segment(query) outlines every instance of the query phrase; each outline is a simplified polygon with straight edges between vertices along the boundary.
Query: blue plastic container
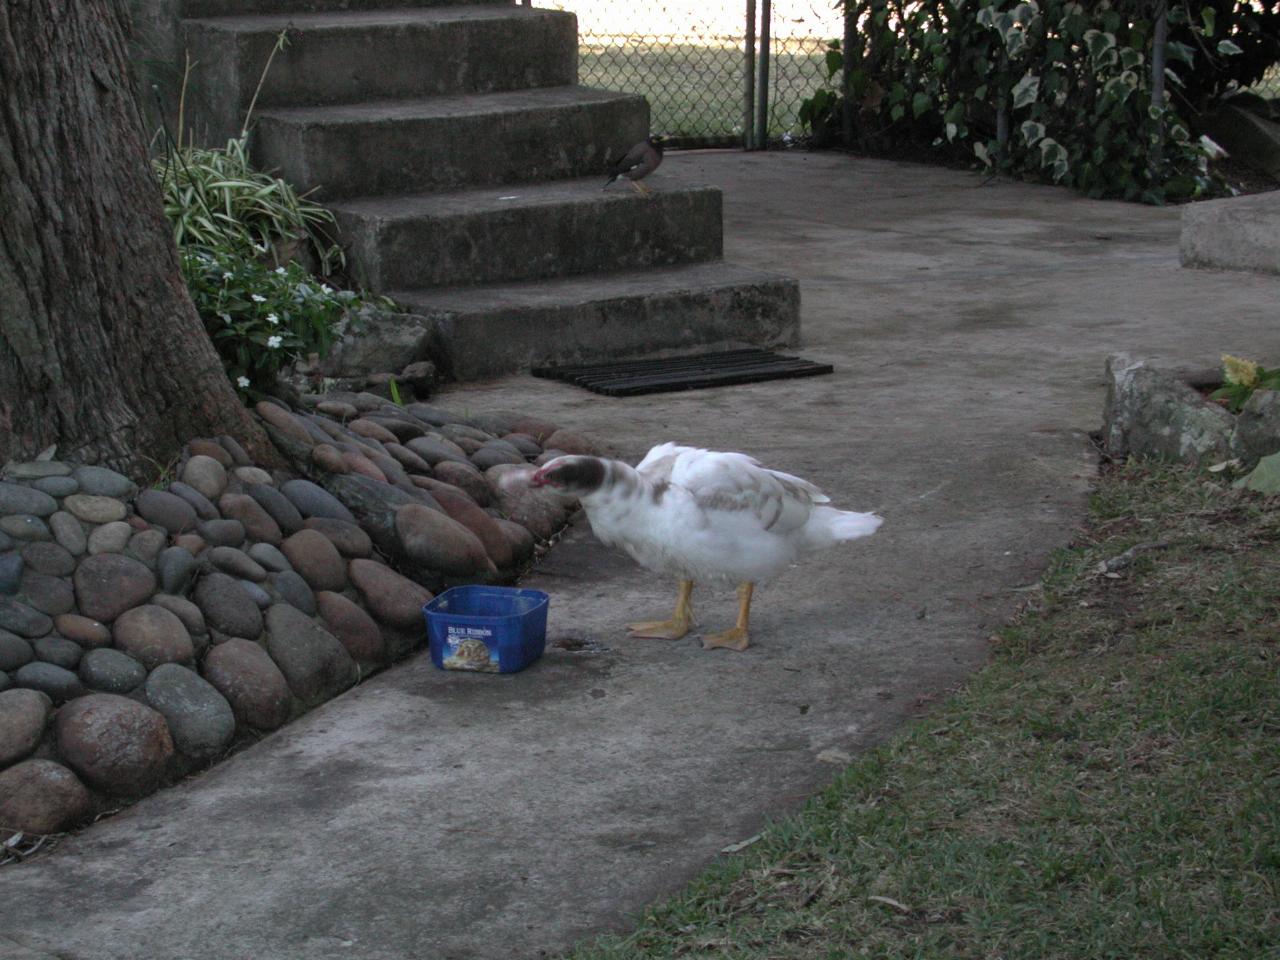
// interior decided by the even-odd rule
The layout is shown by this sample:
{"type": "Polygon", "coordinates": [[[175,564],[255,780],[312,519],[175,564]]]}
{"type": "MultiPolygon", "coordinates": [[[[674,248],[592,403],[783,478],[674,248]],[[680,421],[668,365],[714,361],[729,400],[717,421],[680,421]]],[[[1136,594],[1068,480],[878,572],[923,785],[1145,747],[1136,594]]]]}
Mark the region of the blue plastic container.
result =
{"type": "Polygon", "coordinates": [[[544,592],[526,589],[470,585],[448,589],[423,606],[432,661],[437,668],[485,672],[511,673],[524,669],[544,653],[549,597],[544,592]]]}

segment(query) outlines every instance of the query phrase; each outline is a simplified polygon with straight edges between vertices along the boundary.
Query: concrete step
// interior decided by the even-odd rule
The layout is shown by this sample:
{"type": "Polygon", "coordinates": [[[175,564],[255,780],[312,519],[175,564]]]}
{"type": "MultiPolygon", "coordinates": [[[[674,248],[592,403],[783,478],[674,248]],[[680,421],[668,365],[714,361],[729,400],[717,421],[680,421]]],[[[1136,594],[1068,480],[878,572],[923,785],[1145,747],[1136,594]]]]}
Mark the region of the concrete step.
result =
{"type": "Polygon", "coordinates": [[[464,288],[392,291],[388,294],[411,312],[427,317],[434,329],[430,354],[448,375],[463,381],[500,375],[540,364],[612,360],[657,353],[733,347],[798,345],[799,339],[799,288],[793,279],[718,262],[547,281],[464,288]]]}
{"type": "Polygon", "coordinates": [[[488,184],[540,182],[599,174],[615,158],[649,133],[649,107],[642,96],[567,86],[487,94],[380,101],[317,107],[272,108],[259,112],[254,141],[255,158],[260,165],[277,170],[285,180],[325,201],[354,196],[444,191],[488,184]]]}
{"type": "Polygon", "coordinates": [[[576,19],[572,13],[498,4],[470,6],[428,7],[290,14],[278,13],[186,20],[183,25],[185,43],[202,67],[203,83],[219,88],[220,94],[210,105],[211,131],[220,139],[237,134],[278,35],[288,29],[291,40],[275,57],[257,99],[258,107],[307,106],[396,98],[477,93],[574,84],[577,72],[576,19]]]}
{"type": "Polygon", "coordinates": [[[719,189],[668,182],[658,173],[648,196],[639,196],[626,182],[602,191],[604,177],[433,194],[352,200],[333,205],[355,274],[374,290],[507,282],[714,260],[722,256],[722,203],[719,189]]]}
{"type": "MultiPolygon", "coordinates": [[[[473,3],[492,4],[501,0],[270,0],[266,3],[261,0],[181,0],[176,6],[181,17],[188,18],[219,17],[263,12],[264,6],[269,6],[270,12],[282,14],[299,14],[321,12],[361,11],[392,8],[419,8],[469,5],[473,3]]],[[[515,0],[511,0],[511,5],[515,6],[515,0]]]]}

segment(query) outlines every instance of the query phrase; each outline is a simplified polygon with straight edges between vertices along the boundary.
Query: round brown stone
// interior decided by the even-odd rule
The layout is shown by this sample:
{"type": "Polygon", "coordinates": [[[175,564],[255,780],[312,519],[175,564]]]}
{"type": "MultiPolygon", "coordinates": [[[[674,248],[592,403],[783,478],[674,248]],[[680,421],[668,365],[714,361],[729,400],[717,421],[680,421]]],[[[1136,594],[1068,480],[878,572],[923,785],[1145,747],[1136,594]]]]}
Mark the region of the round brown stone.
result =
{"type": "Polygon", "coordinates": [[[382,443],[395,443],[399,440],[390,430],[368,419],[358,418],[347,424],[348,428],[354,433],[377,440],[382,443]]]}
{"type": "Polygon", "coordinates": [[[369,458],[360,453],[353,451],[343,451],[341,456],[349,472],[362,474],[383,482],[387,482],[387,478],[383,471],[376,466],[369,458]]]}
{"type": "Polygon", "coordinates": [[[294,415],[277,404],[267,401],[260,401],[255,406],[255,410],[266,422],[270,424],[291,440],[309,447],[316,443],[310,433],[294,415]]]}
{"type": "Polygon", "coordinates": [[[67,764],[90,786],[116,796],[131,797],[151,792],[164,780],[174,753],[174,746],[164,718],[156,711],[133,700],[114,694],[96,693],[80,697],[63,706],[56,715],[54,726],[59,751],[67,764]]]}
{"type": "Polygon", "coordinates": [[[440,483],[441,488],[431,492],[450,518],[463,525],[475,535],[496,567],[502,570],[510,569],[515,562],[510,540],[494,518],[481,508],[467,495],[440,483]]]}
{"type": "Polygon", "coordinates": [[[332,518],[312,517],[305,520],[304,527],[319,532],[329,539],[343,556],[349,558],[366,558],[372,554],[372,541],[368,534],[356,523],[332,518]]]}
{"type": "Polygon", "coordinates": [[[218,500],[218,507],[226,518],[237,520],[241,523],[248,538],[255,542],[265,542],[277,546],[283,541],[283,534],[279,526],[267,511],[252,497],[246,494],[237,494],[227,493],[218,500]]]}
{"type": "Polygon", "coordinates": [[[203,677],[229,701],[238,722],[260,730],[273,730],[288,720],[291,707],[290,691],[285,677],[265,650],[257,644],[240,638],[231,638],[211,648],[202,667],[203,677]]]}
{"type": "Polygon", "coordinates": [[[190,458],[182,468],[181,480],[207,498],[212,501],[216,500],[227,487],[227,475],[225,467],[215,458],[205,455],[195,455],[190,458]]]}
{"type": "Polygon", "coordinates": [[[225,469],[230,469],[235,462],[229,452],[217,441],[205,439],[197,439],[189,442],[187,446],[188,450],[193,456],[198,455],[210,457],[217,461],[225,469]]]}
{"type": "Polygon", "coordinates": [[[485,572],[493,572],[494,566],[480,541],[470,530],[444,513],[420,504],[404,504],[395,513],[395,528],[397,536],[406,554],[417,563],[450,576],[463,577],[485,572]]]}
{"type": "Polygon", "coordinates": [[[314,590],[341,590],[346,584],[347,580],[344,562],[337,548],[323,533],[312,529],[303,529],[283,541],[281,550],[294,568],[314,590]]]}
{"type": "Polygon", "coordinates": [[[51,698],[44,693],[36,690],[18,688],[0,692],[0,767],[5,767],[25,757],[34,751],[39,744],[53,706],[51,698]]]}
{"type": "Polygon", "coordinates": [[[385,644],[380,630],[373,618],[362,608],[341,594],[322,590],[315,597],[319,613],[332,634],[337,638],[356,661],[362,663],[380,663],[386,655],[385,644]]]}
{"type": "Polygon", "coordinates": [[[433,472],[436,479],[460,488],[474,499],[482,507],[490,506],[492,500],[490,489],[483,475],[472,465],[467,465],[446,461],[434,465],[433,472]]]}
{"type": "Polygon", "coordinates": [[[54,626],[59,634],[74,641],[86,650],[109,646],[112,638],[110,629],[100,622],[88,617],[77,614],[67,613],[54,618],[54,626]]]}
{"type": "Polygon", "coordinates": [[[327,444],[318,444],[311,450],[311,457],[314,462],[323,469],[331,473],[343,474],[348,472],[349,468],[341,452],[331,445],[327,444]]]}
{"type": "Polygon", "coordinates": [[[72,771],[60,764],[46,759],[32,759],[17,764],[0,772],[0,823],[5,829],[40,835],[62,832],[86,818],[91,812],[92,802],[90,793],[72,771]]]}
{"type": "Polygon", "coordinates": [[[92,523],[105,523],[124,520],[128,510],[123,502],[114,498],[84,494],[74,494],[63,499],[63,507],[80,520],[92,523]]]}
{"type": "Polygon", "coordinates": [[[568,454],[594,456],[603,455],[600,447],[592,440],[582,435],[562,429],[556,431],[540,442],[544,448],[552,448],[562,450],[568,454]]]}
{"type": "Polygon", "coordinates": [[[105,623],[113,621],[123,612],[142,603],[155,592],[157,585],[155,575],[140,561],[119,554],[107,553],[88,557],[81,562],[73,578],[75,594],[80,614],[105,623]]]}
{"type": "Polygon", "coordinates": [[[352,559],[348,567],[351,581],[359,591],[372,615],[379,621],[392,627],[407,630],[424,630],[422,607],[433,598],[433,594],[424,587],[373,560],[352,559]]]}
{"type": "Polygon", "coordinates": [[[149,671],[164,663],[190,663],[194,657],[194,648],[189,632],[177,615],[163,607],[153,603],[130,609],[121,615],[113,625],[114,646],[140,661],[149,671]]]}

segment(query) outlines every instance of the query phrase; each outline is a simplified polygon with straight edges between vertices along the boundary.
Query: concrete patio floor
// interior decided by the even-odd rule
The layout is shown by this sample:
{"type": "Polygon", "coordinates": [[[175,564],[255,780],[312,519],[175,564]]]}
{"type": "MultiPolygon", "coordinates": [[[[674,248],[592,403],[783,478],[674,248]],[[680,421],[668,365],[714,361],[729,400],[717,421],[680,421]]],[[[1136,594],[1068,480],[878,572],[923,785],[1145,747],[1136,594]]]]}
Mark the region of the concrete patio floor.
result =
{"type": "MultiPolygon", "coordinates": [[[[697,641],[626,641],[622,624],[668,613],[675,588],[603,549],[581,528],[556,547],[526,583],[552,594],[550,642],[570,641],[524,673],[502,678],[437,673],[423,655],[386,672],[210,770],[63,841],[52,855],[0,871],[0,957],[52,960],[306,958],[489,960],[546,956],[596,932],[621,928],[648,903],[677,890],[726,847],[797,807],[854,757],[961,682],[987,657],[987,640],[1080,520],[1097,459],[1086,434],[1100,425],[1104,357],[1118,350],[1183,365],[1211,366],[1223,351],[1264,358],[1280,352],[1277,278],[1179,268],[1178,211],[1086,200],[1061,189],[982,180],[977,174],[824,154],[671,153],[652,186],[681,177],[725,189],[727,258],[798,277],[803,294],[803,356],[835,363],[834,376],[618,401],[526,376],[448,390],[438,402],[461,409],[521,409],[610,441],[632,458],[664,439],[742,451],[820,484],[839,506],[880,511],[887,521],[877,536],[815,558],[757,592],[751,650],[703,652],[697,641]]],[[[733,618],[732,590],[694,594],[701,625],[719,630],[733,618]]]]}

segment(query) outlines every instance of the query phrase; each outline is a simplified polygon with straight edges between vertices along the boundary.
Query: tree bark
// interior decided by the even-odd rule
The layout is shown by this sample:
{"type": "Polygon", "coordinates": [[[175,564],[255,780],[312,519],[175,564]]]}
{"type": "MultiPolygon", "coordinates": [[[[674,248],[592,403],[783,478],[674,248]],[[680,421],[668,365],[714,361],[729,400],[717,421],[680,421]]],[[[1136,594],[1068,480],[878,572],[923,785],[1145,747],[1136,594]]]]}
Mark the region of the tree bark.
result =
{"type": "Polygon", "coordinates": [[[253,452],[269,450],[269,442],[238,399],[199,320],[180,275],[176,250],[150,167],[126,52],[129,18],[125,0],[8,0],[0,5],[0,460],[28,457],[55,443],[60,458],[111,466],[139,478],[151,477],[193,437],[229,433],[253,452]]]}

